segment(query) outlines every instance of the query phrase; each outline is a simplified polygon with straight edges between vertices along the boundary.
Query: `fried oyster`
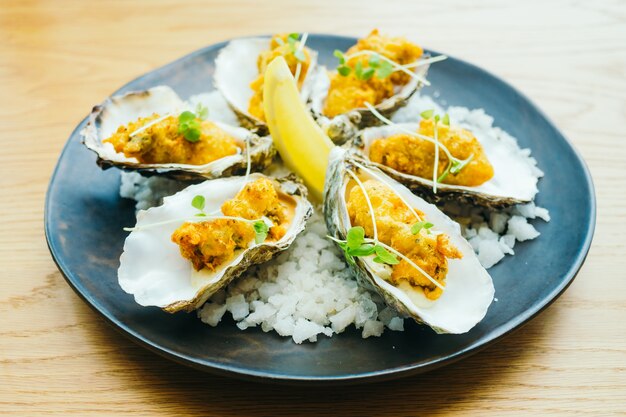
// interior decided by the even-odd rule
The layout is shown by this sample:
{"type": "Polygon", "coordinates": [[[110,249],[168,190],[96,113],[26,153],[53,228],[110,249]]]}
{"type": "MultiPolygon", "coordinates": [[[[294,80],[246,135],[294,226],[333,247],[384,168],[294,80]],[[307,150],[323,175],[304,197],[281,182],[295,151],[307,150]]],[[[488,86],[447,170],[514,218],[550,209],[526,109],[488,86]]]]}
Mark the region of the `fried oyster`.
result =
{"type": "MultiPolygon", "coordinates": [[[[444,286],[448,268],[448,259],[462,259],[462,254],[450,241],[446,234],[433,234],[426,228],[422,228],[416,235],[411,230],[416,221],[414,214],[389,187],[375,179],[368,179],[360,186],[354,183],[348,192],[347,207],[352,226],[360,226],[364,228],[366,237],[370,238],[374,237],[372,218],[364,192],[366,192],[374,211],[376,221],[378,240],[396,249],[417,265],[438,283],[444,286]]],[[[433,300],[438,298],[442,293],[441,288],[402,258],[398,264],[393,266],[389,281],[397,286],[404,281],[413,287],[421,289],[427,298],[433,300]]],[[[424,213],[418,210],[414,210],[421,219],[425,219],[424,213]]]]}
{"type": "Polygon", "coordinates": [[[293,177],[274,179],[258,173],[243,177],[220,178],[189,186],[178,193],[164,198],[163,204],[138,213],[137,222],[126,239],[118,273],[118,281],[123,290],[133,295],[137,303],[144,306],[157,306],[169,312],[191,311],[199,307],[212,295],[252,266],[268,261],[275,255],[287,249],[303,229],[312,212],[312,207],[306,198],[306,188],[293,177]]]}
{"type": "Polygon", "coordinates": [[[243,189],[233,198],[225,201],[221,206],[221,210],[224,215],[232,218],[217,219],[198,222],[186,222],[173,232],[171,240],[179,246],[181,255],[185,258],[190,260],[197,271],[206,268],[211,271],[233,258],[236,251],[248,248],[255,240],[255,232],[253,224],[244,220],[259,220],[266,218],[272,222],[267,238],[271,241],[278,241],[286,234],[286,228],[293,217],[293,202],[289,202],[285,199],[281,200],[273,183],[267,178],[262,177],[245,185],[243,189]]]}
{"type": "Polygon", "coordinates": [[[354,156],[352,151],[336,147],[331,153],[325,183],[324,215],[329,236],[344,253],[349,267],[359,283],[378,292],[388,304],[404,315],[429,326],[439,333],[466,333],[485,316],[494,294],[494,287],[490,276],[480,263],[470,244],[462,237],[459,225],[448,217],[435,206],[426,202],[376,167],[354,156]]]}
{"type": "Polygon", "coordinates": [[[116,152],[122,152],[127,157],[137,159],[140,163],[149,164],[174,163],[179,164],[202,165],[243,151],[241,143],[214,123],[196,118],[194,119],[199,125],[199,137],[194,141],[187,140],[179,128],[179,121],[177,116],[170,116],[163,118],[156,113],[148,117],[142,117],[125,125],[120,126],[112,136],[104,140],[105,143],[111,143],[116,152]]]}

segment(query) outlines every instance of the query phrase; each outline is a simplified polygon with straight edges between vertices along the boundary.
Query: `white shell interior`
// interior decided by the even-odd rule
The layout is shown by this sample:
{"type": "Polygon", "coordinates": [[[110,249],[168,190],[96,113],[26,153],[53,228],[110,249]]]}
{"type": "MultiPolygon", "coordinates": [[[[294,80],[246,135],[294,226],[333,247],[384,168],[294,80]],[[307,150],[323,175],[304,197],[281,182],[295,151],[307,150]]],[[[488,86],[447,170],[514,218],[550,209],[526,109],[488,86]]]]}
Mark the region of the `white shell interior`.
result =
{"type": "MultiPolygon", "coordinates": [[[[262,52],[269,50],[271,38],[248,38],[233,40],[221,50],[215,62],[214,84],[221,91],[227,101],[238,111],[257,121],[248,111],[250,99],[254,96],[250,85],[259,75],[257,63],[257,58],[262,52]]],[[[306,47],[311,57],[311,62],[300,93],[302,99],[305,103],[309,99],[311,76],[316,66],[317,53],[306,47]]]]}
{"type": "MultiPolygon", "coordinates": [[[[205,197],[205,213],[219,210],[224,201],[234,197],[245,183],[243,177],[230,177],[206,181],[200,184],[190,186],[174,195],[164,198],[163,205],[138,212],[136,226],[138,230],[132,231],[126,239],[118,273],[119,284],[124,291],[133,295],[137,303],[143,306],[157,306],[162,308],[177,302],[192,300],[206,287],[220,280],[228,267],[240,262],[247,249],[239,252],[234,259],[212,272],[204,270],[196,272],[190,261],[181,256],[178,245],[171,241],[171,234],[186,221],[199,220],[195,215],[199,212],[190,205],[192,200],[197,194],[205,197]],[[152,224],[156,226],[145,227],[152,224]]],[[[309,204],[301,204],[300,197],[294,197],[296,204],[294,218],[285,236],[279,242],[267,242],[260,245],[279,245],[291,240],[303,225],[303,220],[309,204]]],[[[264,176],[259,174],[251,174],[248,183],[264,176]]]]}
{"type": "MultiPolygon", "coordinates": [[[[242,152],[202,165],[168,163],[158,164],[140,164],[136,158],[129,158],[120,152],[116,152],[112,144],[102,142],[109,137],[121,126],[142,117],[146,117],[156,113],[162,115],[169,113],[177,114],[189,108],[189,105],[185,102],[168,86],[158,86],[141,92],[132,92],[124,95],[112,97],[103,104],[102,109],[96,120],[91,120],[83,132],[86,146],[97,153],[101,159],[114,162],[130,164],[159,171],[180,170],[219,173],[244,159],[242,152]]],[[[244,147],[246,138],[252,138],[253,134],[246,129],[233,126],[214,120],[215,124],[231,136],[238,140],[240,146],[244,147]]],[[[271,140],[267,139],[263,147],[271,147],[271,140]]]]}
{"type": "MultiPolygon", "coordinates": [[[[420,290],[407,285],[400,288],[394,286],[379,276],[382,272],[379,264],[373,262],[373,255],[365,259],[366,267],[372,275],[377,285],[390,293],[410,311],[430,326],[441,332],[458,334],[467,332],[484,317],[493,299],[495,290],[490,276],[480,263],[470,244],[462,237],[459,225],[444,214],[435,206],[414,195],[405,187],[375,169],[379,177],[384,178],[386,183],[390,185],[411,205],[424,213],[426,220],[434,224],[433,230],[447,234],[451,241],[463,254],[463,259],[448,259],[449,268],[445,283],[445,292],[435,301],[427,299],[420,290]]],[[[341,212],[345,214],[345,225],[351,224],[345,204],[348,181],[347,176],[342,189],[341,212]]],[[[358,175],[362,181],[369,178],[379,180],[362,170],[358,175]]]]}
{"type": "MultiPolygon", "coordinates": [[[[494,176],[488,181],[476,187],[442,184],[438,184],[437,188],[443,190],[464,190],[493,196],[509,198],[526,201],[531,201],[537,193],[537,176],[534,172],[534,166],[528,162],[528,158],[518,146],[509,142],[503,142],[491,136],[482,134],[482,132],[472,132],[481,144],[488,158],[494,169],[494,176]]],[[[370,145],[374,140],[404,133],[400,129],[408,130],[414,132],[418,130],[419,125],[415,123],[406,123],[393,126],[383,126],[364,129],[362,133],[363,146],[360,150],[369,161],[370,145]]],[[[432,179],[420,179],[425,184],[432,187],[432,179]]],[[[393,170],[399,175],[410,177],[412,176],[393,170]]]]}

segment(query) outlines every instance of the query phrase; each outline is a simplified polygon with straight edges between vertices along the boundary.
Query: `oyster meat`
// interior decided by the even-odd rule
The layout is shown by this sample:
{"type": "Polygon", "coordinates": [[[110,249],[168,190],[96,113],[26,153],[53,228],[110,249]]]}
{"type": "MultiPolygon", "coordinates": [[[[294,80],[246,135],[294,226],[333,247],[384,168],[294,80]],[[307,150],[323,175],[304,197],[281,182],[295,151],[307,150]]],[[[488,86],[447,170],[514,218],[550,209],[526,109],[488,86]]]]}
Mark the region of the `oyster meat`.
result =
{"type": "MultiPolygon", "coordinates": [[[[538,191],[536,169],[529,161],[527,155],[514,143],[486,135],[479,134],[475,136],[467,130],[455,127],[439,126],[439,135],[455,130],[459,136],[449,138],[449,146],[452,156],[463,159],[471,156],[470,162],[457,175],[450,173],[443,180],[438,181],[435,193],[432,173],[433,153],[434,145],[421,138],[412,136],[407,133],[423,132],[429,137],[434,135],[423,130],[425,122],[432,124],[429,120],[422,120],[421,125],[416,123],[401,123],[364,129],[353,143],[353,148],[360,157],[376,166],[393,178],[424,198],[434,202],[449,200],[472,203],[495,208],[531,202],[538,191]],[[416,175],[421,168],[426,168],[428,175],[416,175]],[[423,155],[417,153],[423,150],[427,153],[423,155]],[[390,144],[383,150],[385,142],[390,144]]],[[[439,151],[439,176],[448,163],[443,151],[439,151]]]]}
{"type": "Polygon", "coordinates": [[[231,41],[221,50],[215,62],[214,82],[216,87],[223,95],[233,110],[237,115],[242,125],[264,135],[267,131],[267,126],[263,115],[262,106],[263,74],[267,65],[277,56],[282,56],[286,59],[293,76],[300,69],[298,76],[298,84],[302,101],[307,102],[311,92],[312,75],[317,65],[317,52],[303,45],[306,39],[296,40],[294,34],[287,35],[276,35],[271,38],[267,37],[244,38],[231,41]],[[299,49],[302,55],[297,55],[299,49]]]}
{"type": "Polygon", "coordinates": [[[164,198],[163,205],[138,212],[136,224],[125,242],[118,272],[118,281],[124,291],[134,296],[136,302],[143,306],[157,306],[169,312],[190,311],[198,308],[212,295],[253,265],[267,261],[276,254],[287,249],[304,227],[312,212],[312,207],[306,198],[306,188],[292,176],[278,180],[256,173],[246,177],[233,177],[210,180],[188,187],[172,196],[164,198]]]}
{"type": "Polygon", "coordinates": [[[491,277],[481,265],[469,243],[462,237],[459,225],[446,216],[435,206],[425,201],[375,167],[365,164],[362,160],[354,159],[350,152],[336,147],[331,153],[326,179],[324,213],[329,234],[342,247],[355,226],[362,226],[367,244],[358,248],[357,254],[347,262],[360,283],[380,293],[387,303],[401,313],[429,326],[439,333],[465,333],[477,324],[485,315],[493,299],[494,289],[491,277]],[[367,255],[368,246],[377,243],[388,250],[367,255]],[[392,256],[388,263],[381,262],[381,255],[392,256]],[[370,195],[363,200],[363,194],[370,195]]]}
{"type": "Polygon", "coordinates": [[[131,92],[110,98],[93,109],[86,126],[82,131],[83,143],[98,155],[98,163],[103,169],[111,166],[148,173],[163,174],[180,180],[208,179],[245,173],[249,158],[252,171],[259,171],[270,165],[276,151],[269,136],[261,137],[246,129],[215,121],[195,119],[201,136],[193,142],[185,140],[179,129],[179,115],[186,110],[190,110],[190,105],[183,101],[169,86],[159,86],[143,91],[131,92]],[[129,153],[125,149],[133,149],[137,153],[129,153]],[[206,159],[198,159],[201,154],[206,159]]]}
{"type": "Polygon", "coordinates": [[[342,144],[356,135],[359,129],[380,124],[379,120],[374,117],[363,103],[369,102],[381,113],[389,117],[406,103],[413,94],[424,85],[426,75],[429,67],[428,60],[420,47],[403,38],[394,38],[380,35],[376,29],[365,38],[349,49],[341,59],[342,64],[335,70],[329,71],[325,66],[318,66],[313,75],[312,90],[310,96],[310,107],[317,121],[336,144],[342,144]],[[391,67],[390,62],[394,62],[397,66],[415,64],[403,71],[391,67]],[[388,66],[384,73],[380,71],[384,65],[388,66]],[[369,70],[372,74],[364,75],[369,70]]]}

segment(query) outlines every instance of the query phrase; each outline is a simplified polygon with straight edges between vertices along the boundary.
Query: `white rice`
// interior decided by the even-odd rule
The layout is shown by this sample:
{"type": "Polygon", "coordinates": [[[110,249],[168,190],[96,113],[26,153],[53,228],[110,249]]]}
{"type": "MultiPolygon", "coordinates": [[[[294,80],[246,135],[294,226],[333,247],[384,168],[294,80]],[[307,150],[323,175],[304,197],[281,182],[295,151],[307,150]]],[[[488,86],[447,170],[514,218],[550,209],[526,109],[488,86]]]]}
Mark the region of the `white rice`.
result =
{"type": "Polygon", "coordinates": [[[137,172],[130,172],[122,171],[121,175],[120,194],[121,197],[131,199],[136,201],[136,210],[146,210],[151,207],[161,205],[164,197],[172,195],[186,187],[188,184],[156,175],[149,177],[144,177],[137,172]]]}
{"type": "Polygon", "coordinates": [[[547,209],[535,206],[533,202],[523,205],[519,205],[495,211],[476,207],[461,207],[454,203],[445,203],[443,210],[460,223],[463,235],[473,247],[482,265],[486,268],[490,268],[502,260],[507,255],[514,255],[514,249],[515,243],[534,239],[540,234],[528,220],[539,218],[547,222],[550,218],[547,209]]]}
{"type": "MultiPolygon", "coordinates": [[[[273,331],[282,336],[291,337],[295,343],[316,342],[319,335],[331,336],[343,332],[352,325],[361,332],[363,338],[382,335],[385,328],[395,331],[404,331],[404,319],[393,309],[385,306],[380,296],[359,287],[351,276],[340,253],[326,237],[326,227],[318,208],[308,222],[305,231],[296,239],[291,248],[269,262],[252,268],[226,288],[215,294],[198,312],[198,317],[209,326],[217,326],[228,311],[239,328],[259,327],[266,332],[273,331]]],[[[528,220],[539,218],[546,222],[550,219],[548,211],[531,203],[496,211],[447,203],[442,209],[461,224],[464,237],[468,239],[484,268],[491,268],[508,254],[513,256],[515,243],[536,238],[540,234],[528,220]]],[[[137,210],[161,204],[164,196],[173,194],[187,185],[182,183],[157,176],[146,178],[136,173],[122,172],[120,196],[135,200],[137,210]]],[[[447,108],[452,122],[485,135],[493,135],[516,144],[516,140],[497,127],[493,127],[493,119],[481,109],[475,110],[459,107],[447,108]]],[[[219,93],[213,92],[191,97],[191,103],[201,102],[208,107],[210,118],[236,125],[236,118],[219,93]]],[[[416,122],[422,110],[444,111],[428,96],[414,96],[406,107],[400,110],[393,118],[395,122],[416,122]]],[[[535,168],[536,162],[530,156],[530,151],[520,150],[535,168]]],[[[284,171],[280,167],[273,167],[273,173],[284,171]]],[[[544,174],[536,167],[535,174],[539,177],[544,174]]]]}

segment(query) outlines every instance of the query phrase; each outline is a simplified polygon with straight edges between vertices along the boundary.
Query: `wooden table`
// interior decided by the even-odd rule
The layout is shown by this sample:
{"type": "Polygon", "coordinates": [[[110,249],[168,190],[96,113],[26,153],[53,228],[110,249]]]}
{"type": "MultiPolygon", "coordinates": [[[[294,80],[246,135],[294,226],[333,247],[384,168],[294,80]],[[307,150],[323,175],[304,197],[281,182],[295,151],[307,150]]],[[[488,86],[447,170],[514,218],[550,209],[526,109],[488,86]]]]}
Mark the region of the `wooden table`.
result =
{"type": "Polygon", "coordinates": [[[3,0],[0,6],[0,269],[0,414],[39,415],[93,415],[115,413],[133,415],[312,415],[326,414],[363,416],[374,415],[625,415],[626,409],[626,230],[625,131],[626,97],[626,3],[618,1],[475,1],[422,2],[412,1],[277,1],[260,7],[261,1],[182,1],[108,2],[3,0]],[[79,299],[65,282],[49,255],[43,232],[43,200],[50,176],[67,136],[90,108],[128,80],[203,46],[235,36],[296,30],[364,35],[372,28],[412,37],[427,46],[474,62],[511,82],[544,109],[584,155],[594,177],[598,201],[598,221],[593,247],[576,281],[554,305],[517,333],[463,362],[423,375],[392,382],[344,388],[294,388],[257,384],[211,376],[171,363],[137,346],[114,331],[79,299]]]}

